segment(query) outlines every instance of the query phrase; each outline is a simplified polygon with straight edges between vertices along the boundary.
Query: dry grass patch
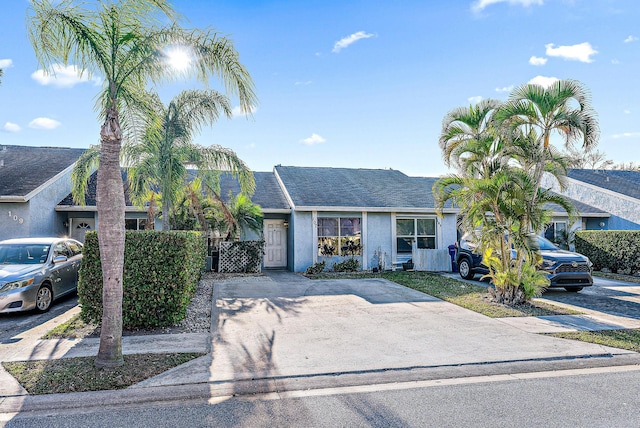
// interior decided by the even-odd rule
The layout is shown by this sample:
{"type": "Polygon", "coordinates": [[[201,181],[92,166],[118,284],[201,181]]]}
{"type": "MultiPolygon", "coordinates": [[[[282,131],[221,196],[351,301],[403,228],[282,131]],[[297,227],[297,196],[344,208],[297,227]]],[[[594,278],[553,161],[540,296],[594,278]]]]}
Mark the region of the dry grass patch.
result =
{"type": "Polygon", "coordinates": [[[640,329],[629,329],[627,330],[614,330],[592,331],[586,331],[568,332],[548,334],[550,336],[593,343],[636,352],[640,352],[640,329]]]}
{"type": "Polygon", "coordinates": [[[95,357],[68,358],[53,360],[17,362],[5,362],[1,364],[31,395],[123,389],[203,355],[199,353],[171,353],[169,354],[147,354],[125,355],[124,359],[125,363],[122,367],[110,369],[99,369],[94,366],[95,357]]]}

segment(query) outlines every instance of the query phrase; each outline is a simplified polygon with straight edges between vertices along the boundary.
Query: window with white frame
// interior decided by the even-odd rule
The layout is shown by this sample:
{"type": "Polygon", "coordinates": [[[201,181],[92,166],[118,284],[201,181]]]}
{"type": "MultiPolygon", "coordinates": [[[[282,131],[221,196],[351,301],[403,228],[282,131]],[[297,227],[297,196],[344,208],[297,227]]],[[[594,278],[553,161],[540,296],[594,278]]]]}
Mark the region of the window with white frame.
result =
{"type": "Polygon", "coordinates": [[[318,255],[326,257],[335,255],[342,256],[361,255],[361,219],[352,217],[323,217],[317,219],[318,247],[318,255]]]}
{"type": "Polygon", "coordinates": [[[396,228],[397,254],[408,254],[412,253],[412,245],[415,241],[418,249],[435,249],[437,244],[436,241],[436,218],[396,218],[396,228]]]}

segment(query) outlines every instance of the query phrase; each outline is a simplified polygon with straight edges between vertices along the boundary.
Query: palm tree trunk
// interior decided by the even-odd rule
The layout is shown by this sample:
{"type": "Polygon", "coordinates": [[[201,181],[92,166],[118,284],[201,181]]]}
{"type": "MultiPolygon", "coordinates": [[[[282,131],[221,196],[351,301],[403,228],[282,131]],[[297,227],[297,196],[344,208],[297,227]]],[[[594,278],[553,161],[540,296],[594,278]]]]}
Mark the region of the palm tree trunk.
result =
{"type": "Polygon", "coordinates": [[[125,226],[124,216],[125,212],[125,205],[123,185],[119,160],[122,135],[117,110],[114,106],[108,110],[106,119],[101,129],[101,154],[98,172],[97,192],[98,232],[99,245],[102,263],[103,283],[103,310],[99,350],[94,364],[98,367],[115,367],[124,365],[122,353],[122,307],[123,289],[122,285],[124,260],[125,226]]]}

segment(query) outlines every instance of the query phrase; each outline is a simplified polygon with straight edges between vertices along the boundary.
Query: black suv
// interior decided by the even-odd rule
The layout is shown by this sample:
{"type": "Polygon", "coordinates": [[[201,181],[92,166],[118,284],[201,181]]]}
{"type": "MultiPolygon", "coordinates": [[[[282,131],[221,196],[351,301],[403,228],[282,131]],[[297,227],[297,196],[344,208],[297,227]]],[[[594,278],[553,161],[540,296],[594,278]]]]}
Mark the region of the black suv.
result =
{"type": "MultiPolygon", "coordinates": [[[[593,285],[592,273],[592,264],[587,257],[577,253],[560,249],[546,238],[538,236],[540,253],[543,259],[542,265],[538,268],[545,271],[550,282],[549,287],[562,287],[571,292],[578,292],[584,287],[593,285]]],[[[466,234],[460,239],[456,256],[456,260],[461,278],[473,279],[477,273],[485,274],[489,271],[486,266],[482,264],[482,256],[474,252],[475,244],[468,240],[470,235],[466,234]]]]}

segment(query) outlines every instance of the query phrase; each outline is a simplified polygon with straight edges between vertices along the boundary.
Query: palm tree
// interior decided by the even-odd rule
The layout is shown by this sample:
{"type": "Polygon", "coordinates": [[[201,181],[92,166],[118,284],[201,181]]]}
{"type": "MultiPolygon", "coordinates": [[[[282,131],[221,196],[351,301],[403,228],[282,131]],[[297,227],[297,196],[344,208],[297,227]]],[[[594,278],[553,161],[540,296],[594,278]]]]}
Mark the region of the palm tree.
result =
{"type": "Polygon", "coordinates": [[[228,224],[227,240],[240,234],[241,239],[243,233],[248,230],[261,234],[263,230],[263,215],[261,207],[253,203],[248,196],[240,192],[236,197],[230,199],[229,211],[230,211],[235,221],[228,224]]]}
{"type": "Polygon", "coordinates": [[[200,178],[204,181],[207,189],[215,188],[218,176],[210,171],[227,171],[238,178],[243,192],[251,195],[255,187],[253,174],[242,160],[231,150],[216,145],[205,147],[192,143],[193,136],[204,126],[212,124],[222,112],[230,118],[231,108],[227,97],[215,91],[191,90],[181,92],[166,107],[155,97],[154,107],[144,137],[139,141],[134,141],[123,147],[125,161],[129,166],[129,178],[133,195],[143,194],[153,187],[157,187],[162,195],[162,230],[170,229],[169,214],[175,201],[178,190],[186,185],[188,166],[196,166],[200,178]]]}
{"type": "Polygon", "coordinates": [[[515,133],[532,137],[542,158],[536,164],[532,174],[536,188],[540,186],[541,179],[547,165],[547,161],[551,158],[553,146],[551,142],[553,136],[558,135],[563,138],[565,147],[569,148],[574,143],[581,142],[583,149],[590,150],[596,146],[599,138],[599,130],[596,112],[592,109],[589,91],[580,82],[573,80],[560,80],[545,88],[536,84],[526,84],[517,88],[511,93],[508,101],[498,111],[495,116],[496,120],[508,134],[515,133]]]}
{"type": "Polygon", "coordinates": [[[97,207],[100,224],[98,233],[103,275],[103,313],[99,351],[95,363],[97,367],[111,367],[123,365],[122,350],[122,286],[125,230],[124,223],[125,204],[120,165],[120,153],[123,139],[136,139],[141,117],[141,107],[147,104],[144,87],[147,83],[171,77],[171,71],[167,66],[163,49],[172,44],[189,46],[197,64],[190,72],[205,80],[207,76],[214,74],[222,79],[227,90],[238,97],[243,110],[248,112],[255,101],[252,80],[244,67],[240,64],[237,53],[229,41],[209,31],[183,30],[175,23],[175,14],[167,0],[100,0],[90,5],[83,1],[65,0],[53,2],[49,0],[32,0],[29,15],[30,40],[40,64],[47,70],[55,63],[75,63],[83,72],[101,75],[103,79],[102,90],[96,99],[101,123],[97,194],[97,207]]]}
{"type": "Polygon", "coordinates": [[[443,121],[439,144],[443,153],[443,157],[447,166],[453,165],[461,174],[476,177],[490,175],[492,171],[499,169],[502,163],[499,156],[501,141],[493,124],[493,116],[501,104],[498,100],[486,99],[473,106],[468,107],[461,107],[448,112],[443,121]]]}

